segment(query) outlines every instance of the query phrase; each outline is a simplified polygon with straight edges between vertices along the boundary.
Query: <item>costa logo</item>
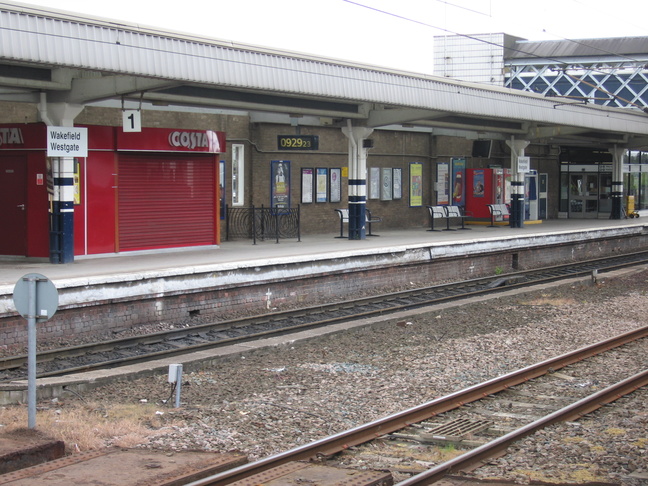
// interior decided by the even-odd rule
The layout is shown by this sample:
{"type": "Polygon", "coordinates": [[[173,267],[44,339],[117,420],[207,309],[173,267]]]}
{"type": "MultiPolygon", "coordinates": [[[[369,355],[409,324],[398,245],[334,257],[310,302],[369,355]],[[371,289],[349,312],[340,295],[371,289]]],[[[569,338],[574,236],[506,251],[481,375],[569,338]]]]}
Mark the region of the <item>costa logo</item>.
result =
{"type": "Polygon", "coordinates": [[[24,143],[22,132],[20,128],[0,128],[0,146],[7,145],[20,145],[24,143]]]}
{"type": "Polygon", "coordinates": [[[199,132],[194,132],[174,131],[169,134],[169,144],[174,147],[181,147],[193,150],[197,148],[202,149],[206,149],[211,152],[220,152],[220,145],[217,134],[213,131],[199,132]]]}

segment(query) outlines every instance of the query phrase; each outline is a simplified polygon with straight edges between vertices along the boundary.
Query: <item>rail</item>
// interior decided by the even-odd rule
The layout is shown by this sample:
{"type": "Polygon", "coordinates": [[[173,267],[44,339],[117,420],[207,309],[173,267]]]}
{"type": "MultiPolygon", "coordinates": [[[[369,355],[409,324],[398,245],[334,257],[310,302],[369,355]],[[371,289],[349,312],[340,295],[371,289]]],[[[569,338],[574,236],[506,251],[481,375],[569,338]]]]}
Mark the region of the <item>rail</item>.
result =
{"type": "MultiPolygon", "coordinates": [[[[37,356],[38,370],[37,378],[56,376],[110,366],[117,366],[150,360],[154,358],[175,356],[217,346],[230,345],[241,340],[255,339],[323,326],[339,322],[458,300],[464,298],[508,290],[591,274],[622,268],[629,265],[644,264],[648,256],[645,251],[634,254],[593,260],[572,264],[550,267],[496,277],[490,277],[397,292],[302,308],[198,325],[186,328],[161,331],[155,333],[58,349],[40,351],[37,356]],[[221,331],[235,326],[240,334],[234,337],[223,338],[221,331]],[[112,350],[117,348],[132,350],[132,356],[125,356],[120,352],[117,359],[112,350]],[[145,351],[146,345],[154,345],[155,351],[145,351]],[[59,369],[59,363],[68,364],[66,369],[59,369]],[[268,329],[270,320],[273,325],[268,329]]],[[[11,380],[23,379],[27,355],[0,357],[0,370],[11,380]]]]}
{"type": "MultiPolygon", "coordinates": [[[[648,336],[647,326],[521,369],[409,409],[273,456],[226,471],[194,482],[186,486],[224,486],[293,461],[308,460],[329,456],[349,448],[395,431],[488,396],[611,349],[648,336]]],[[[400,483],[400,486],[430,484],[445,475],[474,463],[500,451],[519,438],[530,434],[536,430],[561,420],[572,420],[615,400],[621,396],[648,384],[648,370],[592,395],[511,434],[506,435],[459,457],[400,483]]]]}
{"type": "Polygon", "coordinates": [[[296,208],[260,207],[230,207],[226,205],[226,240],[239,238],[252,239],[254,245],[259,240],[274,240],[277,244],[281,238],[295,238],[301,242],[300,221],[300,205],[296,208]]]}

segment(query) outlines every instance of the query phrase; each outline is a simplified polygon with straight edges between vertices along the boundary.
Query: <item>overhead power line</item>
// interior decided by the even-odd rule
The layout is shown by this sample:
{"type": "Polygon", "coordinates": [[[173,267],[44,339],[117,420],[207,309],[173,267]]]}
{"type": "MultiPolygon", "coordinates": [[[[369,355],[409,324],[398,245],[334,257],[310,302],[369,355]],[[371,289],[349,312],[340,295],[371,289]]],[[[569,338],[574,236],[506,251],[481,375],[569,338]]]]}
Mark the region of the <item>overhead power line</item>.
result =
{"type": "MultiPolygon", "coordinates": [[[[471,35],[461,33],[422,21],[374,7],[352,0],[341,0],[347,3],[351,4],[408,22],[414,23],[422,26],[448,33],[449,34],[463,37],[474,41],[520,53],[530,58],[546,60],[566,67],[571,65],[562,60],[540,56],[516,47],[507,47],[501,44],[471,35]]],[[[625,58],[634,62],[639,62],[641,61],[619,54],[600,49],[584,42],[570,39],[562,38],[563,40],[576,43],[607,54],[625,58]]],[[[443,0],[436,0],[437,2],[469,11],[492,18],[492,16],[475,10],[460,6],[454,3],[443,0]]],[[[602,72],[600,74],[609,74],[602,72]]]]}

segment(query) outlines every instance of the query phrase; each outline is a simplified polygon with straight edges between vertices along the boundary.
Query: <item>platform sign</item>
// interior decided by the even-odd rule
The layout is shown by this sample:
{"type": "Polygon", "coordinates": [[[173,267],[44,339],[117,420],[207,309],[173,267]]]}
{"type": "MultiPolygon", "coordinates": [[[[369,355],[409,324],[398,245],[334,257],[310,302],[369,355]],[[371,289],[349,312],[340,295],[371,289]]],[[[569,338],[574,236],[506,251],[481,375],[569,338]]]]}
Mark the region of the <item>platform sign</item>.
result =
{"type": "Polygon", "coordinates": [[[47,129],[47,157],[87,157],[88,151],[88,136],[86,127],[59,127],[49,126],[47,129]]]}
{"type": "Polygon", "coordinates": [[[123,116],[122,125],[123,123],[123,132],[142,132],[141,121],[141,112],[138,110],[123,110],[122,114],[123,116]]]}
{"type": "Polygon", "coordinates": [[[530,172],[530,157],[526,156],[519,156],[517,160],[518,160],[518,173],[526,173],[530,172]]]}
{"type": "Polygon", "coordinates": [[[28,428],[33,429],[36,425],[36,323],[46,321],[54,315],[58,308],[58,291],[52,282],[46,277],[40,274],[34,273],[24,275],[16,284],[14,288],[13,299],[17,311],[27,320],[28,326],[28,428]]]}

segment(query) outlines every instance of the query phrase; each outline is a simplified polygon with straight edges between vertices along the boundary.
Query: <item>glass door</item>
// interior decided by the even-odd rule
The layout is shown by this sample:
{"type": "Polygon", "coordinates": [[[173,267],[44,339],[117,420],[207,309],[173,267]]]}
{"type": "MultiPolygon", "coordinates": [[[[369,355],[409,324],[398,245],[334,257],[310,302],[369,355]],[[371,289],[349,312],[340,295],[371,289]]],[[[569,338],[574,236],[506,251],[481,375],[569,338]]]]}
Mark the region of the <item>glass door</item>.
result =
{"type": "Polygon", "coordinates": [[[571,173],[569,177],[570,194],[569,203],[569,218],[597,218],[599,209],[599,173],[579,173],[575,174],[571,173]]]}

